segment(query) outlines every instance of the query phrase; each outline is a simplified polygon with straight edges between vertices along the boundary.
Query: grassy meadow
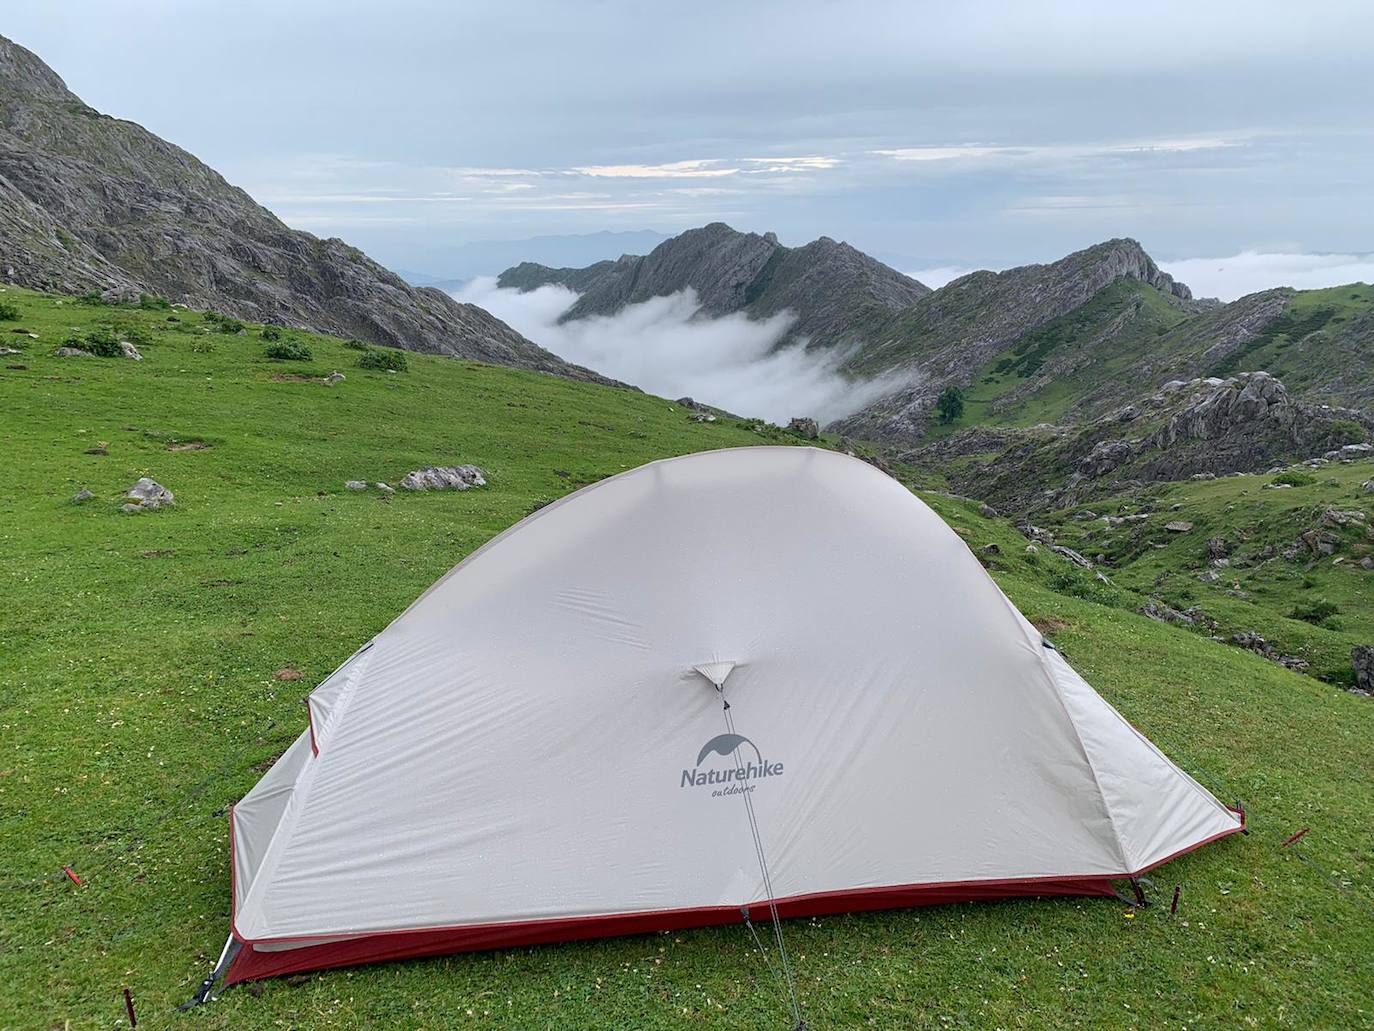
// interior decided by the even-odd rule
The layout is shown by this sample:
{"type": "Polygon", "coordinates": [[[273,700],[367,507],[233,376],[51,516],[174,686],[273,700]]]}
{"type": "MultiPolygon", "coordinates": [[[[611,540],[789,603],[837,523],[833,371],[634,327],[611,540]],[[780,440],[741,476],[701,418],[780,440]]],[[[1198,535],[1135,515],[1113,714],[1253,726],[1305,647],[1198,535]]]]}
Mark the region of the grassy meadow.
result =
{"type": "MultiPolygon", "coordinates": [[[[141,1028],[784,1028],[787,1008],[743,928],[734,927],[494,952],[335,971],[236,987],[208,1006],[178,1014],[219,951],[227,930],[230,882],[226,810],[305,726],[304,696],[462,556],[536,508],[584,484],[659,457],[718,447],[800,441],[779,430],[727,418],[704,424],[663,398],[449,359],[406,354],[408,371],[365,370],[348,342],[285,330],[310,358],[270,360],[259,327],[237,328],[181,309],[110,308],[8,288],[0,297],[18,316],[1,324],[0,397],[0,586],[0,1030],[126,1028],[123,988],[132,991],[141,1028]],[[391,482],[418,466],[466,462],[483,467],[490,486],[461,493],[349,492],[345,479],[391,482]],[[53,357],[64,339],[103,332],[135,337],[145,359],[53,357]],[[175,508],[126,516],[122,494],[145,474],[176,492],[175,508]]],[[[811,1028],[1358,1028],[1374,1024],[1374,703],[1197,634],[1135,615],[1140,595],[1161,573],[1203,596],[1188,570],[1200,538],[1149,548],[1105,585],[1046,551],[1026,555],[1024,537],[968,502],[930,494],[927,498],[977,552],[997,543],[993,572],[1008,593],[1112,704],[1226,801],[1244,799],[1253,828],[1158,869],[1147,911],[1104,900],[1017,901],[790,921],[784,929],[811,1028]]],[[[1239,495],[1241,479],[1180,486],[1175,502],[1208,533],[1284,518],[1246,505],[1315,504],[1296,489],[1239,495]]],[[[1362,634],[1368,622],[1367,583],[1323,569],[1273,591],[1321,591],[1339,604],[1340,630],[1301,624],[1292,633],[1362,634]]],[[[1207,584],[1204,607],[1249,604],[1263,614],[1261,580],[1245,580],[1249,600],[1207,584]]],[[[1354,479],[1322,488],[1347,503],[1354,479]]]]}

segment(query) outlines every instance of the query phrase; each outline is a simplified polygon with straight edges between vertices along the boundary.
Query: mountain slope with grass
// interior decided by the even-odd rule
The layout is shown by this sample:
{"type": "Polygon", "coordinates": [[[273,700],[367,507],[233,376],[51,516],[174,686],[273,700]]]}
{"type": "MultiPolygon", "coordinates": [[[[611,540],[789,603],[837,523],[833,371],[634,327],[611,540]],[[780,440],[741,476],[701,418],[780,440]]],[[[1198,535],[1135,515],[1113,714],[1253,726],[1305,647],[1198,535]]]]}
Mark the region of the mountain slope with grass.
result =
{"type": "MultiPolygon", "coordinates": [[[[230,893],[226,812],[305,726],[304,695],[456,562],[526,514],[584,484],[652,459],[713,447],[801,440],[751,421],[699,422],[673,402],[625,390],[419,354],[371,361],[342,339],[295,332],[264,340],[262,327],[180,311],[92,305],[11,288],[4,291],[0,409],[7,489],[0,498],[0,573],[6,606],[0,636],[0,1029],[122,1027],[127,986],[142,1028],[357,1027],[781,1027],[786,1006],[745,929],[729,927],[380,965],[235,988],[206,1009],[178,1014],[223,944],[230,893]],[[478,464],[488,485],[459,492],[346,490],[345,480],[390,483],[424,465],[478,464]],[[175,507],[125,515],[126,488],[147,475],[176,493],[175,507]],[[121,340],[137,345],[143,360],[98,356],[121,340]]],[[[1194,531],[1130,546],[1094,539],[1117,563],[1105,582],[970,501],[923,490],[1022,610],[1122,714],[1224,800],[1244,799],[1253,833],[1211,845],[1156,870],[1150,910],[1099,900],[1030,900],[788,921],[784,929],[806,1018],[812,1028],[1361,1027],[1374,1023],[1374,790],[1374,705],[1199,631],[1137,614],[1161,572],[1165,597],[1228,617],[1229,588],[1199,581],[1201,534],[1280,540],[1307,523],[1249,502],[1350,506],[1356,465],[1335,471],[1339,487],[1317,483],[1241,496],[1240,478],[1184,486],[1197,493],[1158,497],[1151,511],[1180,504],[1194,531]]],[[[1339,631],[1292,619],[1297,633],[1356,634],[1364,625],[1354,584],[1313,568],[1311,590],[1288,581],[1282,591],[1324,594],[1348,623],[1339,631]]],[[[1054,525],[1063,538],[1092,524],[1064,511],[1054,525]]],[[[1338,554],[1353,559],[1357,530],[1345,527],[1338,554]]],[[[1336,647],[1324,639],[1312,652],[1314,671],[1336,647]]]]}
{"type": "Polygon", "coordinates": [[[441,290],[412,287],[347,243],[293,230],[193,156],[130,122],[112,118],[87,106],[35,55],[0,35],[0,279],[25,286],[74,293],[91,291],[130,301],[145,293],[255,321],[303,327],[384,345],[469,358],[585,379],[600,377],[551,355],[478,306],[458,303],[441,290]]]}

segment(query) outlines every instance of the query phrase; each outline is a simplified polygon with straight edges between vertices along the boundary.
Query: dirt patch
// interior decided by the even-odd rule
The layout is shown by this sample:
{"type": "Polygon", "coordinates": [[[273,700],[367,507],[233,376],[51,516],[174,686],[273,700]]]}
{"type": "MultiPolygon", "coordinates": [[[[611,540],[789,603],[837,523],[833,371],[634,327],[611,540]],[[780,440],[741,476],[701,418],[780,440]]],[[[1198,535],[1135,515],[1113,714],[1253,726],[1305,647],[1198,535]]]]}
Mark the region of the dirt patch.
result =
{"type": "Polygon", "coordinates": [[[1043,635],[1047,637],[1067,629],[1070,623],[1057,617],[1049,616],[1030,620],[1033,626],[1043,635]]]}
{"type": "Polygon", "coordinates": [[[152,559],[170,556],[176,553],[175,549],[159,549],[140,552],[140,557],[146,559],[152,559]]]}
{"type": "Polygon", "coordinates": [[[223,588],[241,585],[242,581],[224,579],[205,582],[202,586],[213,588],[223,588]]]}
{"type": "Polygon", "coordinates": [[[168,442],[167,449],[173,452],[184,452],[205,450],[213,446],[203,441],[187,441],[183,442],[168,442]]]}
{"type": "Polygon", "coordinates": [[[283,667],[272,672],[272,679],[280,681],[294,681],[302,679],[304,675],[302,672],[290,667],[283,667]]]}

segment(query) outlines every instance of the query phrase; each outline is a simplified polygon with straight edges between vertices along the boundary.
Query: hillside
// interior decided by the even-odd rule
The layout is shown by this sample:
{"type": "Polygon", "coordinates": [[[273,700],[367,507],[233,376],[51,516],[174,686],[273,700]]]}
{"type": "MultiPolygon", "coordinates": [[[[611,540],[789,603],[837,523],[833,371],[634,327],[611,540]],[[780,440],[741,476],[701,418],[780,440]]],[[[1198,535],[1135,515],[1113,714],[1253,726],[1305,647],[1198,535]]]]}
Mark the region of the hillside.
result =
{"type": "Polygon", "coordinates": [[[929,292],[928,288],[847,245],[824,237],[796,249],[781,245],[774,234],[741,233],[722,223],[714,223],[667,240],[644,256],[627,256],[578,269],[553,269],[525,262],[507,270],[497,279],[500,286],[526,291],[548,284],[567,286],[582,295],[562,317],[565,321],[593,315],[610,315],[629,305],[692,288],[705,315],[718,316],[741,311],[760,320],[787,310],[796,317],[789,339],[806,338],[813,346],[846,346],[862,343],[861,329],[871,321],[902,310],[929,292]]]}
{"type": "Polygon", "coordinates": [[[309,328],[374,343],[592,379],[600,378],[545,351],[478,306],[458,303],[440,290],[412,287],[347,243],[293,230],[197,159],[133,123],[105,116],[84,104],[40,58],[0,36],[0,279],[28,287],[71,293],[104,292],[127,301],[145,293],[255,321],[309,328]]]}
{"type": "MultiPolygon", "coordinates": [[[[728,927],[375,966],[236,988],[198,1013],[176,1014],[221,947],[230,891],[225,812],[306,724],[302,697],[454,563],[527,513],[587,482],[658,457],[701,449],[799,438],[731,417],[707,423],[659,397],[469,362],[410,355],[406,372],[369,371],[343,339],[287,333],[309,360],[269,360],[260,329],[182,311],[96,305],[8,288],[0,296],[19,316],[2,324],[0,441],[9,460],[0,517],[5,608],[0,676],[0,892],[0,1028],[107,1028],[125,1021],[121,988],[131,988],[141,1027],[427,1028],[462,1021],[481,1027],[580,1027],[611,1022],[641,1028],[779,1026],[783,1005],[745,930],[728,927]],[[446,494],[345,490],[346,479],[391,482],[425,464],[478,464],[488,486],[446,494]],[[54,356],[63,340],[105,340],[105,328],[136,341],[144,359],[54,356]],[[176,507],[126,516],[123,491],[146,475],[176,492],[176,507]]],[[[785,929],[808,1022],[819,1027],[1365,1027],[1374,1020],[1367,986],[1374,980],[1374,707],[1365,700],[1190,628],[1137,614],[1154,590],[1172,605],[1200,604],[1225,630],[1256,629],[1330,674],[1344,644],[1370,631],[1359,528],[1341,527],[1336,553],[1315,565],[1252,558],[1307,531],[1313,507],[1353,508],[1369,461],[1320,469],[1304,486],[1266,490],[1258,477],[1193,482],[1116,502],[1152,515],[1118,525],[1060,510],[1048,521],[1059,538],[1108,559],[1109,584],[972,503],[927,490],[922,496],[962,535],[1017,604],[1112,704],[1221,798],[1245,800],[1253,833],[1209,846],[1157,870],[1148,911],[1096,899],[977,904],[789,921],[785,929]],[[1199,579],[1209,537],[1231,541],[1237,587],[1199,579]],[[1328,598],[1339,628],[1276,615],[1310,594],[1328,598]],[[1195,524],[1185,535],[1162,529],[1164,512],[1195,524]]]]}

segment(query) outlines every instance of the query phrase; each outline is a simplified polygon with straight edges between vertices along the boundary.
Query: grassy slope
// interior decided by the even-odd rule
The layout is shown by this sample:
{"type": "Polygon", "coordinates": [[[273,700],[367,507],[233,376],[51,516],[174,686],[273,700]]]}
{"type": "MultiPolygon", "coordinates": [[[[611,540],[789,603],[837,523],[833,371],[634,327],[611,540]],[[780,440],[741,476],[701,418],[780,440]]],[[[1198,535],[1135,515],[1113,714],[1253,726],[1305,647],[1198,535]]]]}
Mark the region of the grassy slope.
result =
{"type": "Polygon", "coordinates": [[[1374,643],[1374,573],[1361,568],[1361,560],[1374,554],[1374,533],[1369,522],[1334,529],[1322,526],[1323,510],[1360,511],[1374,519],[1374,495],[1363,492],[1362,483],[1374,479],[1374,462],[1366,460],[1299,471],[1314,482],[1279,490],[1266,488],[1276,477],[1256,475],[1156,485],[1140,496],[1091,503],[1082,507],[1101,514],[1146,511],[1156,513],[1146,524],[1110,528],[1099,520],[1072,521],[1072,509],[1038,521],[1052,527],[1062,542],[1090,556],[1105,555],[1116,583],[1146,596],[1156,594],[1179,609],[1197,605],[1220,622],[1218,633],[1257,631],[1283,652],[1308,660],[1314,674],[1348,686],[1352,681],[1350,654],[1353,645],[1374,643]],[[1311,527],[1326,529],[1340,539],[1334,555],[1321,558],[1305,552],[1297,562],[1260,556],[1267,545],[1281,552],[1311,527]],[[1208,568],[1205,542],[1218,535],[1233,546],[1230,563],[1215,582],[1202,582],[1197,575],[1208,568]],[[1317,625],[1291,617],[1294,611],[1324,600],[1335,605],[1339,612],[1317,625]],[[1194,528],[1183,535],[1163,530],[1168,520],[1187,520],[1194,528]]]}
{"type": "MultiPolygon", "coordinates": [[[[120,315],[160,328],[142,363],[47,356],[66,330],[110,314],[12,290],[0,295],[23,308],[27,371],[0,370],[0,437],[8,488],[0,501],[0,567],[5,603],[0,653],[0,1028],[122,1026],[121,986],[135,991],[142,1027],[781,1027],[784,1009],[741,929],[727,928],[371,967],[232,991],[211,1007],[185,1017],[170,1009],[189,995],[224,940],[229,890],[225,809],[304,726],[302,696],[460,557],[546,499],[650,458],[761,439],[741,424],[699,425],[659,398],[415,355],[408,374],[362,373],[341,343],[312,339],[317,374],[340,367],[349,378],[337,387],[273,379],[303,369],[262,359],[260,339],[202,334],[195,317],[169,325],[164,313],[120,315]],[[474,461],[491,474],[488,490],[383,499],[341,490],[345,477],[393,480],[422,463],[474,461]],[[119,493],[145,473],[179,493],[176,510],[129,517],[118,512],[119,493]],[[48,878],[70,861],[87,884],[48,878]],[[83,485],[99,497],[79,508],[66,499],[83,485]],[[172,452],[167,443],[198,438],[210,448],[172,452]],[[285,665],[305,672],[296,683],[271,679],[285,665]],[[108,456],[82,454],[105,440],[108,456]]],[[[1210,847],[1158,871],[1159,895],[1184,885],[1179,917],[1097,901],[1022,902],[792,921],[786,930],[812,1027],[1353,1027],[1373,1023],[1374,877],[1374,707],[1247,654],[1048,587],[1119,601],[1050,555],[1025,556],[1023,538],[960,501],[931,498],[976,548],[996,541],[1002,585],[1127,716],[1204,780],[1217,777],[1249,803],[1257,833],[1210,847]],[[1335,888],[1297,857],[1305,853],[1354,885],[1335,888]],[[1276,842],[1306,824],[1314,833],[1287,851],[1276,842]]]]}

